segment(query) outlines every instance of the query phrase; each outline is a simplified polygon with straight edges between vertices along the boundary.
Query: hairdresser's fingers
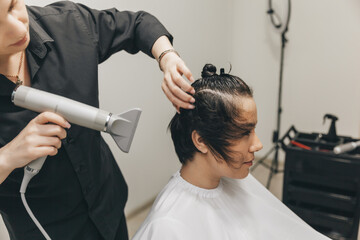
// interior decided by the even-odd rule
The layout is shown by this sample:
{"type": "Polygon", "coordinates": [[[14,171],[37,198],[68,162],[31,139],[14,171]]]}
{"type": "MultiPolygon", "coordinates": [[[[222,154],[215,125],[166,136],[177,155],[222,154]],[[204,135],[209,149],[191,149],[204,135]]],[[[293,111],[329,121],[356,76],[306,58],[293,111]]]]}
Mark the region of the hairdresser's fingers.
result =
{"type": "Polygon", "coordinates": [[[176,109],[177,113],[181,114],[180,113],[180,109],[174,104],[172,104],[175,109],[176,109]]]}
{"type": "Polygon", "coordinates": [[[194,82],[194,79],[190,71],[186,66],[184,62],[176,53],[170,52],[163,57],[162,63],[162,67],[167,84],[169,88],[175,96],[179,98],[183,101],[190,103],[192,103],[196,100],[190,95],[196,92],[186,79],[181,76],[184,75],[190,82],[194,82]],[[169,72],[171,78],[167,78],[169,72]],[[176,85],[176,88],[172,87],[176,85]],[[188,94],[183,92],[188,92],[188,94]]]}
{"type": "Polygon", "coordinates": [[[186,93],[182,91],[179,87],[175,86],[175,85],[172,81],[168,76],[165,76],[164,82],[162,86],[164,92],[170,101],[174,104],[179,108],[189,109],[193,109],[194,107],[194,105],[190,104],[182,99],[178,97],[181,94],[186,94],[186,93]],[[176,91],[177,93],[177,94],[175,93],[176,91]]]}
{"type": "MultiPolygon", "coordinates": [[[[179,80],[175,80],[177,77],[177,79],[182,78],[177,72],[174,77],[172,74],[165,74],[165,76],[164,80],[167,86],[173,95],[181,101],[189,105],[189,102],[194,101],[195,101],[190,95],[186,93],[177,85],[176,81],[180,81],[179,80]]],[[[181,106],[187,108],[189,107],[183,106],[181,106]]]]}
{"type": "Polygon", "coordinates": [[[39,156],[34,159],[36,159],[40,157],[47,156],[54,156],[58,153],[58,149],[56,147],[50,146],[43,146],[36,148],[36,150],[34,150],[36,156],[39,156]]]}
{"type": "Polygon", "coordinates": [[[58,149],[60,149],[62,144],[60,139],[57,137],[45,137],[41,136],[37,141],[37,147],[43,146],[54,147],[58,149]]]}
{"type": "Polygon", "coordinates": [[[177,106],[173,105],[175,108],[178,114],[179,113],[180,115],[180,108],[177,106]]]}
{"type": "Polygon", "coordinates": [[[175,106],[177,106],[181,104],[181,101],[178,99],[172,94],[165,81],[164,81],[161,86],[163,91],[170,102],[175,106]]]}
{"type": "Polygon", "coordinates": [[[35,118],[34,117],[33,121],[38,124],[45,124],[50,122],[58,125],[64,128],[70,128],[71,124],[67,121],[61,116],[55,113],[49,112],[44,112],[40,114],[35,118]]]}
{"type": "Polygon", "coordinates": [[[185,93],[190,91],[194,92],[192,94],[196,92],[194,90],[187,82],[178,72],[175,71],[170,73],[171,75],[171,79],[166,79],[167,83],[169,88],[175,96],[185,102],[195,103],[195,99],[190,95],[191,94],[185,93]]]}
{"type": "Polygon", "coordinates": [[[35,160],[41,157],[48,156],[54,156],[58,153],[58,149],[56,147],[50,146],[41,146],[31,150],[31,157],[25,160],[18,160],[17,166],[16,167],[18,168],[26,166],[28,164],[34,160],[35,160]]]}
{"type": "Polygon", "coordinates": [[[14,169],[25,165],[33,160],[43,156],[50,155],[52,156],[57,154],[57,148],[61,148],[61,143],[60,139],[66,137],[66,133],[64,129],[70,127],[70,124],[62,117],[54,113],[46,112],[41,114],[29,122],[29,123],[13,140],[0,149],[0,155],[6,156],[6,163],[9,169],[14,169]],[[39,151],[39,146],[44,150],[46,151],[39,151]],[[48,123],[54,123],[52,124],[46,124],[48,123]],[[49,138],[43,138],[44,136],[49,138]]]}
{"type": "Polygon", "coordinates": [[[26,149],[28,155],[34,154],[33,151],[37,151],[35,150],[39,147],[47,146],[48,147],[54,147],[58,149],[61,148],[62,142],[61,144],[61,140],[57,137],[39,136],[41,135],[29,134],[31,135],[27,135],[24,139],[25,144],[23,146],[24,149],[26,149]]]}
{"type": "MultiPolygon", "coordinates": [[[[183,61],[179,61],[177,65],[177,72],[178,72],[180,76],[184,75],[191,83],[194,82],[194,79],[191,72],[187,67],[183,61]]],[[[174,79],[180,81],[176,83],[179,85],[177,86],[179,86],[185,91],[192,94],[193,96],[195,93],[195,92],[194,88],[190,85],[188,81],[181,77],[181,78],[178,78],[174,79]]],[[[176,77],[176,75],[173,76],[176,77]]],[[[195,101],[194,98],[193,100],[195,101]]]]}
{"type": "MultiPolygon", "coordinates": [[[[178,71],[174,71],[170,72],[171,76],[171,80],[173,81],[175,85],[181,89],[180,93],[183,93],[184,91],[188,93],[195,94],[195,90],[194,89],[181,75],[178,71]]],[[[184,100],[184,101],[194,103],[195,101],[195,100],[190,94],[186,94],[182,96],[178,96],[184,100]]]]}
{"type": "Polygon", "coordinates": [[[183,102],[174,96],[169,89],[165,82],[163,82],[162,87],[162,89],[166,96],[173,105],[178,113],[180,113],[179,109],[181,106],[185,106],[188,104],[184,102],[183,102]]]}
{"type": "MultiPolygon", "coordinates": [[[[30,153],[33,152],[32,154],[37,154],[38,152],[37,148],[38,149],[40,147],[53,147],[57,149],[60,149],[62,144],[60,139],[57,137],[47,137],[36,135],[30,135],[29,137],[28,135],[26,141],[28,141],[32,143],[27,146],[29,154],[30,153]]],[[[42,156],[41,154],[39,157],[42,156]]]]}
{"type": "MultiPolygon", "coordinates": [[[[192,83],[195,81],[190,70],[188,68],[182,60],[177,66],[178,71],[183,75],[192,83]]],[[[191,87],[189,83],[188,85],[191,87]]],[[[194,90],[194,92],[193,95],[195,92],[194,90]]]]}
{"type": "Polygon", "coordinates": [[[37,127],[39,131],[39,134],[43,136],[55,136],[60,139],[65,139],[67,135],[67,134],[66,130],[58,125],[52,124],[47,124],[43,125],[38,125],[37,127]]]}

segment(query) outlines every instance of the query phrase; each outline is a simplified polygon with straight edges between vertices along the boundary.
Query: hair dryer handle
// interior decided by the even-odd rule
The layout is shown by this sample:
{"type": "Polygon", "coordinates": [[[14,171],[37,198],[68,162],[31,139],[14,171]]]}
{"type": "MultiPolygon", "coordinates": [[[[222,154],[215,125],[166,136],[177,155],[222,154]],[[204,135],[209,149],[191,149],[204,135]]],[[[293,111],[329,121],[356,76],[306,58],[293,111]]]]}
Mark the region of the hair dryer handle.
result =
{"type": "Polygon", "coordinates": [[[21,185],[20,189],[20,193],[21,193],[25,194],[28,184],[33,177],[39,172],[43,165],[47,157],[48,156],[44,156],[34,160],[26,166],[25,165],[24,172],[24,176],[21,185]]]}
{"type": "Polygon", "coordinates": [[[28,164],[25,168],[26,171],[33,174],[37,174],[41,169],[47,157],[48,156],[43,156],[45,157],[41,157],[35,160],[28,164]]]}

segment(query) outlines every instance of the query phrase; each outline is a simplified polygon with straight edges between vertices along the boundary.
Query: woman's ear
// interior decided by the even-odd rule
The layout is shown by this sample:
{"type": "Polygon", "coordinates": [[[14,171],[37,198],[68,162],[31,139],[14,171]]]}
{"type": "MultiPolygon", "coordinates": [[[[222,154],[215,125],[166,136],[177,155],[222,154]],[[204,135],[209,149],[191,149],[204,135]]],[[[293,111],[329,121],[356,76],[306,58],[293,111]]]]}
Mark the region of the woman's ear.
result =
{"type": "Polygon", "coordinates": [[[208,150],[208,146],[205,143],[202,138],[197,132],[195,129],[192,133],[192,139],[193,143],[198,150],[202,153],[207,153],[209,149],[208,150]]]}

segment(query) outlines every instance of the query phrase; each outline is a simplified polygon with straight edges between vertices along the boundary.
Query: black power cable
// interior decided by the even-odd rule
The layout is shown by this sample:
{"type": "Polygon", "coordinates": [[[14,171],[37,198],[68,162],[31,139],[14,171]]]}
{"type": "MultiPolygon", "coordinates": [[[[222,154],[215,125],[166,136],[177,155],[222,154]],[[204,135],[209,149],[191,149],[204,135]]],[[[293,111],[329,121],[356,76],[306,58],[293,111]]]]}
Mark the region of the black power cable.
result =
{"type": "MultiPolygon", "coordinates": [[[[274,145],[259,161],[257,161],[252,169],[253,172],[257,166],[260,164],[271,170],[268,179],[266,187],[269,189],[271,181],[273,175],[284,171],[278,169],[278,157],[280,145],[279,140],[280,127],[281,123],[282,103],[282,92],[283,74],[284,56],[284,52],[287,40],[285,35],[288,31],[289,21],[290,23],[291,9],[291,0],[288,0],[288,6],[287,19],[284,28],[281,33],[281,54],[280,65],[279,84],[278,97],[277,120],[277,127],[274,131],[272,140],[274,145]],[[265,163],[264,162],[273,151],[275,151],[274,158],[273,158],[270,166],[265,163]]],[[[267,12],[270,16],[270,20],[274,27],[278,29],[282,27],[282,23],[280,18],[278,14],[273,10],[272,5],[272,0],[269,0],[269,9],[267,12]]]]}
{"type": "Polygon", "coordinates": [[[267,12],[270,16],[271,23],[272,23],[275,28],[281,28],[282,25],[281,20],[278,14],[273,10],[272,5],[272,0],[269,0],[269,10],[267,12]],[[278,23],[276,23],[277,20],[278,23]],[[276,21],[275,20],[276,18],[276,21]]]}

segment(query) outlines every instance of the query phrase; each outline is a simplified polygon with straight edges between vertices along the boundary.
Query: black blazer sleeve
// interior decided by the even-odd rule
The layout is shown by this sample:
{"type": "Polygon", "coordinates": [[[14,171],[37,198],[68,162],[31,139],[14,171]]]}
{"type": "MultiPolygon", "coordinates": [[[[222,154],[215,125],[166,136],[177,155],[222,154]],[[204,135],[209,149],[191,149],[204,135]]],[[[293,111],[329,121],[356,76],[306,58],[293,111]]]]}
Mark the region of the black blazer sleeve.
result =
{"type": "Polygon", "coordinates": [[[98,47],[99,64],[104,61],[117,51],[124,50],[129,53],[134,54],[141,51],[152,57],[151,49],[155,41],[160,37],[166,35],[172,43],[173,38],[163,25],[152,15],[143,11],[136,12],[126,11],[119,11],[114,8],[100,11],[92,9],[82,4],[75,4],[75,6],[80,15],[81,20],[84,20],[85,24],[90,36],[98,47]]]}

